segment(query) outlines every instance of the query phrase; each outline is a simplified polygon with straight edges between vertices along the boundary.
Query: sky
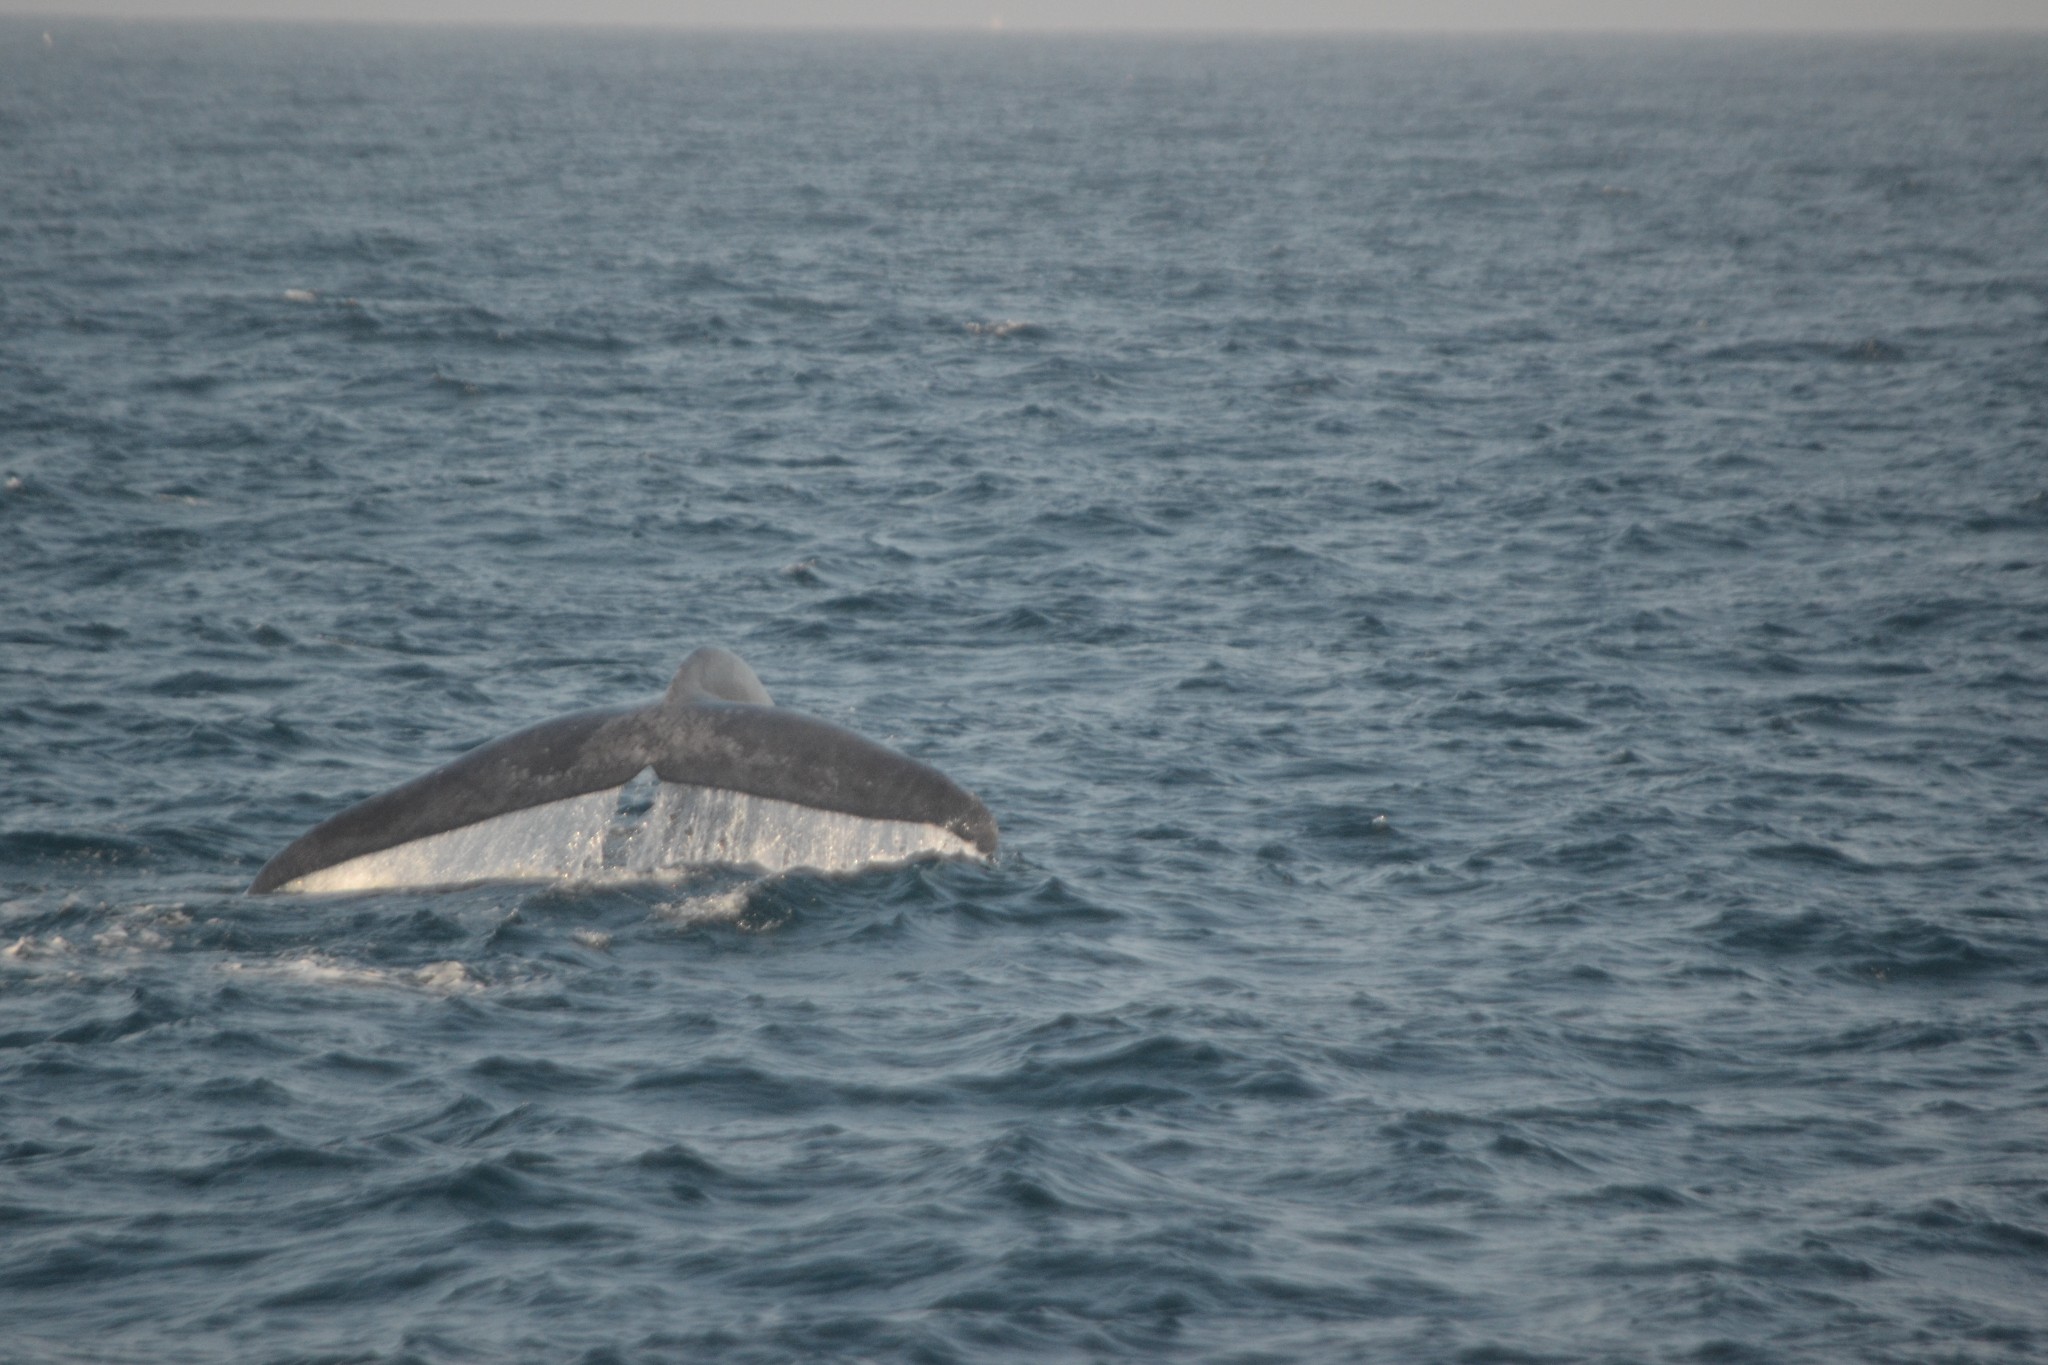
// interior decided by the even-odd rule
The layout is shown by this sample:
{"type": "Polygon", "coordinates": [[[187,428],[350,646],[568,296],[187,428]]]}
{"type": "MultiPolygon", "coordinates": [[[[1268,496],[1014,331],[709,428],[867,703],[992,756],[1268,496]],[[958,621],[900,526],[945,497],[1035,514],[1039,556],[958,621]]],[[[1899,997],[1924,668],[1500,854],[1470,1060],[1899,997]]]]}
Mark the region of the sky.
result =
{"type": "Polygon", "coordinates": [[[644,25],[680,27],[999,30],[1371,32],[1384,31],[1871,31],[2021,29],[2048,32],[2048,0],[0,0],[0,15],[37,15],[54,24],[71,17],[203,17],[390,22],[644,25]]]}

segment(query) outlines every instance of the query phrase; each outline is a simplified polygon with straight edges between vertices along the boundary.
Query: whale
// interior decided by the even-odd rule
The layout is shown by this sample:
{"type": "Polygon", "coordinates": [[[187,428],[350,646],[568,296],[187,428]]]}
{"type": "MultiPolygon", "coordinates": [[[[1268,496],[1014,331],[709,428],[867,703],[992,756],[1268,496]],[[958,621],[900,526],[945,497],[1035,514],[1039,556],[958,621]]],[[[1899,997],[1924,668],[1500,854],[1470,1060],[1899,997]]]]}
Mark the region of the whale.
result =
{"type": "Polygon", "coordinates": [[[492,740],[409,782],[350,806],[308,830],[262,865],[247,892],[348,892],[486,882],[660,877],[710,866],[837,873],[925,858],[993,858],[999,842],[996,821],[981,800],[936,769],[826,721],[776,706],[751,667],[730,651],[704,646],[687,656],[660,698],[648,704],[577,712],[492,740]]]}

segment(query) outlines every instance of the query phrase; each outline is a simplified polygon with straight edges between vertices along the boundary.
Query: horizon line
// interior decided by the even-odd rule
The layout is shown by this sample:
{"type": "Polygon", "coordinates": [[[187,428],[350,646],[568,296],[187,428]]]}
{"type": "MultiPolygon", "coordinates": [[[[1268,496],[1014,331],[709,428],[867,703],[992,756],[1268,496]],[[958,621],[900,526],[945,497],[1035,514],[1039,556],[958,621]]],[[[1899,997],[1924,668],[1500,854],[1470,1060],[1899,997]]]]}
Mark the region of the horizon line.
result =
{"type": "Polygon", "coordinates": [[[211,11],[169,14],[116,9],[58,14],[0,9],[0,22],[55,28],[79,24],[246,24],[301,28],[318,27],[696,33],[742,35],[862,35],[1024,37],[1282,38],[1287,37],[1729,37],[1931,37],[2048,36],[2048,16],[2036,27],[2006,22],[1954,23],[1723,25],[1704,23],[1611,24],[1591,23],[1429,25],[1390,23],[1341,25],[1304,23],[1290,25],[1220,24],[1193,26],[1166,24],[1076,25],[996,22],[930,23],[887,21],[730,23],[619,17],[548,18],[314,14],[285,15],[211,11]]]}

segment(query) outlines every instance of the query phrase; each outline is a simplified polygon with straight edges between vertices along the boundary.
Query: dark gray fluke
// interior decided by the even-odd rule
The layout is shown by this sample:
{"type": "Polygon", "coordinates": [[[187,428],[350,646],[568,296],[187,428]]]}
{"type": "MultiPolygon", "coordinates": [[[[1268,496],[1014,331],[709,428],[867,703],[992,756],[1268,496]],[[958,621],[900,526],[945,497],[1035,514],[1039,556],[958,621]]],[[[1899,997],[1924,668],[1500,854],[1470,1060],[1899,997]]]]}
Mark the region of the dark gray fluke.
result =
{"type": "Polygon", "coordinates": [[[982,801],[927,765],[816,718],[776,708],[750,667],[728,651],[705,647],[689,655],[662,698],[647,706],[587,711],[552,720],[483,745],[439,769],[342,811],[307,832],[266,863],[248,889],[252,894],[282,889],[340,890],[563,872],[564,867],[594,869],[603,863],[603,826],[552,836],[579,854],[537,861],[504,855],[503,842],[525,836],[516,814],[561,804],[585,823],[609,821],[613,804],[595,794],[615,794],[649,768],[662,783],[663,850],[636,855],[638,869],[674,866],[661,858],[836,869],[931,852],[994,855],[997,825],[982,801]],[[500,831],[488,857],[457,841],[478,827],[500,831]],[[437,856],[407,860],[395,852],[408,846],[439,849],[437,856]]]}

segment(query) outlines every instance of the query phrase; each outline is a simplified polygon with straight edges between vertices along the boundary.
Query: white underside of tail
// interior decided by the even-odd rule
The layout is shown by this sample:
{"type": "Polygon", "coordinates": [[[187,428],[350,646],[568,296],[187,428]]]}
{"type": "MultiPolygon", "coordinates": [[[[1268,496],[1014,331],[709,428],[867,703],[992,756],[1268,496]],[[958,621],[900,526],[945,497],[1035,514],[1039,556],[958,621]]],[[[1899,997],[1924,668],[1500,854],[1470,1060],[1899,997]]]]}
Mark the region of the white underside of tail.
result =
{"type": "Polygon", "coordinates": [[[708,866],[750,867],[773,873],[802,869],[834,874],[926,856],[973,856],[974,846],[945,829],[923,823],[862,818],[720,789],[654,782],[645,774],[624,786],[522,810],[336,864],[286,883],[283,891],[324,893],[451,885],[484,881],[593,881],[654,879],[708,866]],[[640,811],[636,794],[652,789],[652,800],[640,811]]]}

